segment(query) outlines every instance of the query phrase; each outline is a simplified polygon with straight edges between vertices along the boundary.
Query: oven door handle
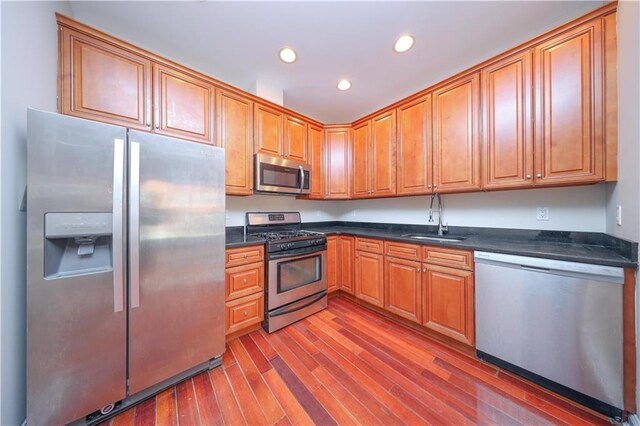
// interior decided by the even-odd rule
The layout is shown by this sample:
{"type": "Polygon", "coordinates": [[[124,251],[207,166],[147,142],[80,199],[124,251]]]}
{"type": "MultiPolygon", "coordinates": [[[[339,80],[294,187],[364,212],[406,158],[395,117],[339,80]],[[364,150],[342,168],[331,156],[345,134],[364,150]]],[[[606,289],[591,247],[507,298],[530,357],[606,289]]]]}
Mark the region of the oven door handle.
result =
{"type": "Polygon", "coordinates": [[[292,307],[288,306],[284,307],[271,311],[268,315],[272,317],[283,315],[297,311],[309,306],[315,303],[323,298],[327,295],[326,291],[322,291],[316,295],[309,301],[301,305],[292,306],[292,307]]]}

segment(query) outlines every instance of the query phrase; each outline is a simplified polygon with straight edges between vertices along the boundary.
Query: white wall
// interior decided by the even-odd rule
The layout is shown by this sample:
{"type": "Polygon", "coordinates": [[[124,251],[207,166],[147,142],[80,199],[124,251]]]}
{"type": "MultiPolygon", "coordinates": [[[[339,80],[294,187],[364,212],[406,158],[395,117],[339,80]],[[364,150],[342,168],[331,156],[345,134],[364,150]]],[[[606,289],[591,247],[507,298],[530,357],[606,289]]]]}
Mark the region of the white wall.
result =
{"type": "MultiPolygon", "coordinates": [[[[453,194],[443,195],[444,212],[443,221],[454,226],[466,226],[557,230],[605,232],[605,186],[600,184],[582,187],[517,190],[463,194],[453,194]],[[536,221],[536,207],[549,207],[549,221],[536,221]]],[[[347,201],[338,205],[338,220],[369,222],[384,222],[410,224],[427,224],[430,197],[426,196],[371,200],[347,201]]],[[[437,224],[437,215],[433,216],[437,224]]]]}
{"type": "MultiPolygon", "coordinates": [[[[640,3],[633,1],[620,1],[618,5],[618,127],[619,148],[618,165],[619,178],[617,183],[607,185],[607,233],[636,242],[640,241],[640,83],[640,3]],[[616,224],[616,205],[622,205],[622,226],[616,224]]],[[[640,277],[636,278],[636,330],[640,330],[640,277]]],[[[637,403],[640,408],[640,368],[637,372],[637,403]]],[[[637,365],[640,365],[640,339],[637,338],[637,365]]]]}
{"type": "Polygon", "coordinates": [[[31,107],[52,111],[56,111],[57,47],[57,30],[54,11],[70,14],[68,2],[2,2],[2,54],[1,73],[3,81],[2,101],[2,144],[0,149],[2,206],[1,229],[2,266],[1,271],[1,346],[0,384],[2,399],[0,425],[20,424],[25,419],[26,379],[26,348],[25,235],[25,214],[19,211],[26,178],[26,108],[31,107]]]}
{"type": "Polygon", "coordinates": [[[226,196],[226,210],[227,214],[226,223],[227,226],[240,226],[245,224],[245,213],[249,211],[300,211],[303,222],[315,222],[336,220],[337,215],[338,203],[326,201],[299,200],[292,196],[272,195],[255,195],[246,197],[226,196]]]}

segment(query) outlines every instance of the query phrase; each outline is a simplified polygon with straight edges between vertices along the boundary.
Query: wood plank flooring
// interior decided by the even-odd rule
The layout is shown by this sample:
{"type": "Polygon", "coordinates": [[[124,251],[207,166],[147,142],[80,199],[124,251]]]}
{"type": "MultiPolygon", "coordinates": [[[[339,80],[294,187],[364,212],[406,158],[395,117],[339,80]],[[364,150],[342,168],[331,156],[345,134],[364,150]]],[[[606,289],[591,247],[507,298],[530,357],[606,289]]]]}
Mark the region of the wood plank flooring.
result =
{"type": "Polygon", "coordinates": [[[612,424],[608,420],[494,367],[451,349],[402,325],[340,297],[330,299],[328,309],[272,334],[259,330],[229,342],[222,366],[181,383],[111,419],[108,426],[131,425],[309,425],[360,424],[364,425],[427,424],[467,425],[472,424],[516,425],[612,424]]]}

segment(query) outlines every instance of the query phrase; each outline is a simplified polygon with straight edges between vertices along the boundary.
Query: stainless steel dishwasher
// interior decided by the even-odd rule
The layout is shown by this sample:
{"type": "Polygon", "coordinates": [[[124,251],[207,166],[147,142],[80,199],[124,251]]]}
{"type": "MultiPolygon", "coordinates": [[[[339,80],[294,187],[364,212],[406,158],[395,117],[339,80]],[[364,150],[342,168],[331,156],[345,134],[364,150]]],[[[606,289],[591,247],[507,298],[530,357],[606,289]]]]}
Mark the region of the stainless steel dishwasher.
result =
{"type": "Polygon", "coordinates": [[[622,268],[493,253],[475,252],[476,272],[476,332],[478,357],[532,380],[544,386],[614,418],[621,418],[623,403],[623,347],[622,300],[624,276],[622,268]]]}

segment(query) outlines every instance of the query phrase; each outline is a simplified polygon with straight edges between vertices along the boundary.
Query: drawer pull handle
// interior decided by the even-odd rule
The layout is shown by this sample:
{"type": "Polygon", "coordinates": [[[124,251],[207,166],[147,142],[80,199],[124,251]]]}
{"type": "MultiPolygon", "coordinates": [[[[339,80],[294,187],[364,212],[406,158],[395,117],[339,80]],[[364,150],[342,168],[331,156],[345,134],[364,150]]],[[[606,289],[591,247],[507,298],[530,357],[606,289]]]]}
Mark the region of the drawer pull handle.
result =
{"type": "Polygon", "coordinates": [[[427,272],[427,269],[425,268],[421,271],[426,272],[427,272]]]}
{"type": "Polygon", "coordinates": [[[243,310],[243,315],[246,317],[248,314],[249,313],[245,310],[244,312],[243,310]]]}
{"type": "Polygon", "coordinates": [[[420,272],[421,269],[420,268],[416,268],[416,271],[419,272],[420,272]]]}

